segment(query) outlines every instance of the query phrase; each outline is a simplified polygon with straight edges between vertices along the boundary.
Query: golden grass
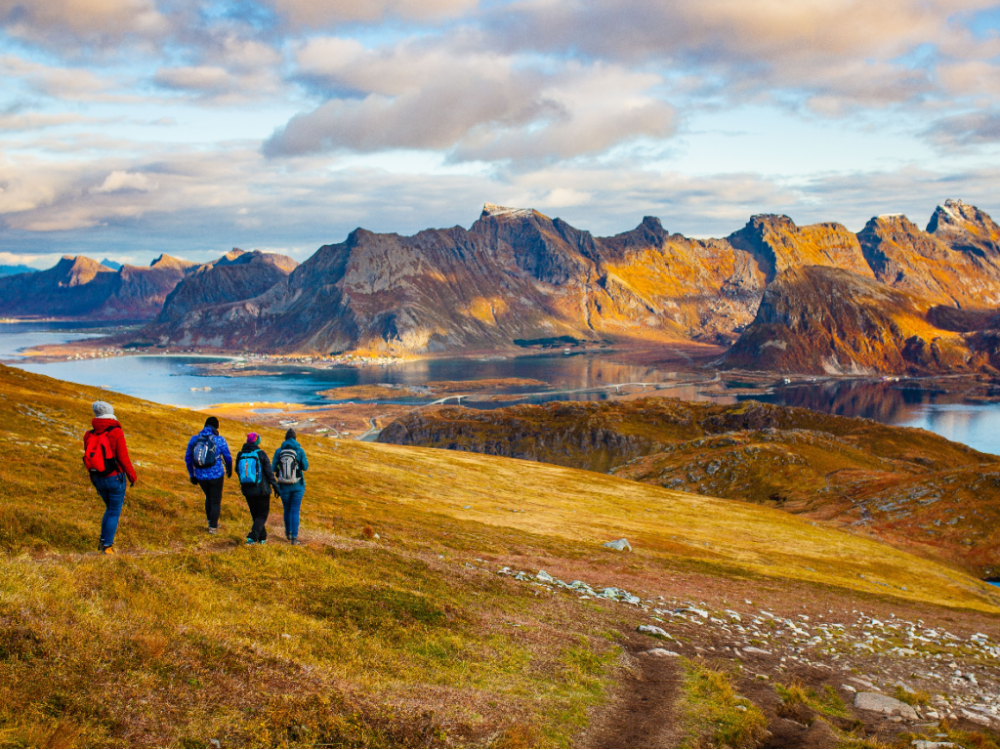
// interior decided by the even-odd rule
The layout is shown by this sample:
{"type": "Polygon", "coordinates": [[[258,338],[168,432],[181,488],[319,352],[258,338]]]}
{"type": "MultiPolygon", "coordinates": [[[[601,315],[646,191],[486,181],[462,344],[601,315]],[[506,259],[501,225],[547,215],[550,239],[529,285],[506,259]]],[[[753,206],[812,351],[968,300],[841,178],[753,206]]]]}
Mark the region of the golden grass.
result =
{"type": "MultiPolygon", "coordinates": [[[[247,746],[500,744],[567,745],[586,722],[587,709],[603,699],[622,616],[610,605],[584,606],[502,578],[482,558],[504,560],[521,552],[605,571],[609,580],[623,564],[655,577],[681,565],[736,578],[764,576],[987,612],[1000,611],[993,590],[947,567],[751,505],[687,495],[571,469],[470,454],[303,438],[311,463],[303,509],[305,546],[243,547],[240,541],[250,522],[242,500],[229,485],[223,507],[223,535],[204,534],[201,492],[188,484],[182,450],[205,416],[0,367],[0,550],[0,745],[206,745],[210,739],[247,746]],[[94,554],[102,508],[80,464],[81,439],[95,398],[111,399],[126,430],[140,482],[128,495],[114,559],[94,554]],[[626,557],[599,544],[626,535],[637,551],[626,557]]],[[[247,426],[226,421],[221,431],[237,449],[247,426]]],[[[267,450],[277,447],[284,431],[256,427],[267,450]]],[[[270,528],[280,538],[280,505],[273,504],[270,528]]]]}

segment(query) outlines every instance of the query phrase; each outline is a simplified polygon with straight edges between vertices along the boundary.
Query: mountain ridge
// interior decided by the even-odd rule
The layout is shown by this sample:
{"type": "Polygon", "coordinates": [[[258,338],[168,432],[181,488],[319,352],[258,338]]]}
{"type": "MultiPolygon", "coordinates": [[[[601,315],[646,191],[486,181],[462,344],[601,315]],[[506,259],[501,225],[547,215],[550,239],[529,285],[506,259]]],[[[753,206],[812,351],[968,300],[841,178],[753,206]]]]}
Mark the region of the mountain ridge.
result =
{"type": "Polygon", "coordinates": [[[300,265],[287,257],[235,249],[216,261],[196,267],[163,255],[148,270],[126,266],[114,276],[90,259],[62,260],[55,269],[7,285],[32,290],[52,282],[61,295],[13,292],[0,305],[0,315],[38,314],[37,307],[64,307],[56,314],[105,319],[129,317],[154,321],[136,337],[148,345],[318,355],[357,351],[397,354],[522,350],[536,343],[563,341],[601,347],[654,347],[691,342],[729,348],[721,367],[824,374],[994,372],[1000,362],[996,324],[1000,295],[1000,229],[985,211],[951,198],[936,208],[924,231],[902,214],[876,215],[856,234],[835,221],[800,226],[783,214],[756,214],[740,229],[723,238],[694,239],[668,231],[656,217],[647,216],[632,230],[601,238],[536,210],[487,204],[471,227],[430,228],[408,236],[356,228],[342,242],[324,245],[300,265]],[[65,291],[87,286],[93,294],[65,291]],[[108,301],[97,305],[91,297],[103,295],[108,301]]]}
{"type": "MultiPolygon", "coordinates": [[[[937,209],[925,233],[903,216],[876,216],[857,235],[835,221],[799,226],[787,216],[760,213],[726,238],[699,240],[668,232],[657,218],[647,216],[632,230],[602,238],[534,210],[487,204],[471,228],[426,229],[409,236],[354,229],[343,242],[324,246],[286,277],[258,296],[233,302],[215,310],[218,326],[155,329],[157,343],[318,354],[355,350],[410,353],[515,349],[520,344],[566,337],[582,342],[644,346],[690,341],[729,345],[742,341],[726,366],[755,367],[747,355],[767,318],[760,313],[766,289],[773,287],[771,297],[789,293],[789,275],[814,267],[843,270],[869,282],[869,298],[893,289],[910,301],[913,335],[933,333],[928,341],[910,343],[910,350],[932,347],[940,336],[926,317],[932,307],[968,310],[1000,303],[999,230],[985,212],[951,199],[937,209]]],[[[816,353],[772,364],[767,357],[757,369],[780,368],[811,372],[900,370],[902,359],[857,361],[856,351],[844,350],[841,364],[824,367],[816,353]]],[[[907,359],[909,369],[941,369],[944,365],[927,356],[907,359]]],[[[994,355],[984,355],[966,369],[974,369],[994,355]]],[[[889,324],[888,315],[878,315],[871,322],[889,324]]],[[[825,340],[839,346],[838,337],[826,335],[825,340]]]]}

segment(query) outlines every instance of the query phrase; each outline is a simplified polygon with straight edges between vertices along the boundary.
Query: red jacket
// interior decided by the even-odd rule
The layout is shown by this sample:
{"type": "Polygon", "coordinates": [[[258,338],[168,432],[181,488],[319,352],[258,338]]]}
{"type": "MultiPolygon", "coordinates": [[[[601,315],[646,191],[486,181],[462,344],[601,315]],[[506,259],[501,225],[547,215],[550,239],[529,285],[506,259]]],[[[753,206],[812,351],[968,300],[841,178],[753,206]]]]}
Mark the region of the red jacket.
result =
{"type": "Polygon", "coordinates": [[[135,483],[137,476],[130,459],[123,430],[117,419],[96,418],[92,420],[93,431],[98,434],[105,433],[113,455],[120,469],[124,471],[130,483],[135,483]]]}

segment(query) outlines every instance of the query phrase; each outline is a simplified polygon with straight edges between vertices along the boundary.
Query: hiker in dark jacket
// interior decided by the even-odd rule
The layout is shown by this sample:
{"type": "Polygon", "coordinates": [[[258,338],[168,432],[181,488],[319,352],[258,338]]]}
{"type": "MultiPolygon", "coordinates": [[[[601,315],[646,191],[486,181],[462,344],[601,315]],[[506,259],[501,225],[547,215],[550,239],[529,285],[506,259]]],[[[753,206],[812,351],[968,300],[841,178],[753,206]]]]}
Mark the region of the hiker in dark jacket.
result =
{"type": "Polygon", "coordinates": [[[102,521],[98,551],[108,555],[114,554],[114,542],[126,493],[126,478],[130,486],[134,486],[138,478],[130,459],[123,430],[114,413],[112,405],[101,400],[92,404],[93,413],[92,428],[84,437],[84,464],[88,469],[92,483],[106,506],[102,521]]]}
{"type": "Polygon", "coordinates": [[[231,454],[226,440],[219,435],[219,420],[214,416],[206,419],[205,426],[200,432],[191,438],[187,447],[185,459],[191,483],[200,486],[205,495],[205,509],[208,525],[208,532],[212,534],[217,533],[224,482],[224,475],[231,478],[233,465],[231,454]]]}
{"type": "Polygon", "coordinates": [[[266,523],[269,513],[271,493],[278,494],[278,488],[275,482],[271,464],[267,455],[260,447],[260,435],[252,432],[247,435],[246,442],[236,456],[235,462],[237,475],[241,483],[241,490],[245,498],[252,517],[252,527],[246,538],[246,544],[265,544],[267,538],[266,523]]]}
{"type": "Polygon", "coordinates": [[[272,468],[282,502],[286,539],[293,545],[299,544],[298,535],[299,530],[300,510],[305,488],[304,474],[308,469],[308,460],[304,451],[296,439],[296,433],[292,428],[286,432],[285,440],[274,454],[272,468]]]}

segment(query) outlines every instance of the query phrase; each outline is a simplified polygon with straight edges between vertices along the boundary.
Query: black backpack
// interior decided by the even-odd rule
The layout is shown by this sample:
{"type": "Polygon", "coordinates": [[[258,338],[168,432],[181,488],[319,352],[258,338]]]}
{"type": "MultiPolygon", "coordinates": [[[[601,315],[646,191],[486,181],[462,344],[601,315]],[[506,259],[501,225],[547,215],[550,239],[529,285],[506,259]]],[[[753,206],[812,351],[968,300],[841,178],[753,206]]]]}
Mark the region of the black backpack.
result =
{"type": "Polygon", "coordinates": [[[217,446],[213,435],[208,435],[200,434],[192,445],[192,456],[193,464],[196,468],[203,469],[208,469],[214,467],[218,459],[217,450],[217,446]]]}

